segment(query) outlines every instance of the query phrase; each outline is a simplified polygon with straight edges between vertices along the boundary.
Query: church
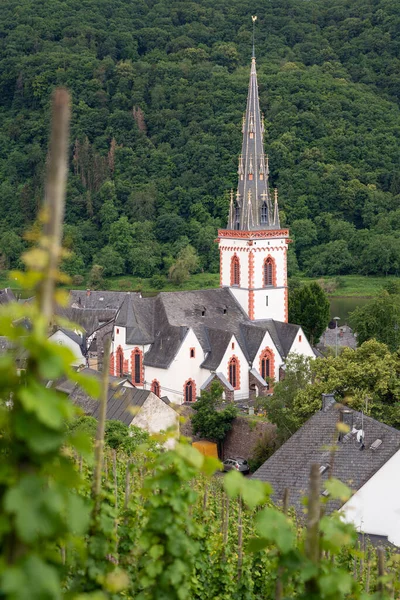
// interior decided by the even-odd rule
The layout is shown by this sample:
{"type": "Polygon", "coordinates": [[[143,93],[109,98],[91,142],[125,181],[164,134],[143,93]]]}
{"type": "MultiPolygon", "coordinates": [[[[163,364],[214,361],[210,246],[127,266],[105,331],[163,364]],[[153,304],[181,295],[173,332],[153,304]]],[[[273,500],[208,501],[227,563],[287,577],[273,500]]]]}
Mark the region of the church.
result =
{"type": "Polygon", "coordinates": [[[264,152],[264,122],[260,111],[255,57],[253,51],[246,111],[242,127],[243,139],[238,168],[238,185],[236,193],[231,193],[228,225],[226,229],[219,230],[217,241],[220,252],[220,288],[195,291],[159,293],[156,297],[144,298],[135,293],[126,294],[115,318],[110,363],[110,374],[117,376],[129,375],[134,385],[151,391],[176,403],[193,402],[216,379],[221,383],[226,400],[239,400],[272,393],[274,381],[278,381],[282,375],[286,358],[291,352],[314,357],[313,350],[300,326],[288,323],[287,253],[289,241],[289,230],[280,227],[277,190],[272,198],[269,183],[269,164],[264,152]]]}

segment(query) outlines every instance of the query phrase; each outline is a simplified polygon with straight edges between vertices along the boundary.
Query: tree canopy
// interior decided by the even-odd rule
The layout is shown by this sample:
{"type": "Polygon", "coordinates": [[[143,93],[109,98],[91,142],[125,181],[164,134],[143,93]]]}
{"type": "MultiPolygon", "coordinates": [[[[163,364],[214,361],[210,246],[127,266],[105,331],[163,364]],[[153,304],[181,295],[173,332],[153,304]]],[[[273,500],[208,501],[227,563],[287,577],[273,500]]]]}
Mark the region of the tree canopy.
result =
{"type": "MultiPolygon", "coordinates": [[[[166,276],[182,248],[182,237],[198,252],[200,269],[214,273],[219,268],[214,241],[217,228],[227,226],[228,190],[237,184],[237,159],[241,143],[241,116],[246,103],[251,47],[251,15],[255,8],[249,0],[221,0],[217,3],[168,1],[89,0],[83,5],[72,0],[50,0],[40,3],[29,0],[3,0],[0,28],[0,250],[5,268],[15,268],[21,249],[16,238],[35,220],[42,191],[50,91],[57,85],[67,86],[72,92],[71,170],[67,193],[66,220],[75,255],[70,272],[86,271],[100,262],[106,276],[118,273],[149,277],[161,272],[166,276]]],[[[399,272],[400,174],[400,85],[397,31],[400,19],[398,4],[382,0],[316,1],[310,5],[299,0],[260,1],[257,6],[257,64],[261,108],[266,118],[266,151],[270,156],[271,185],[279,188],[282,225],[291,225],[298,268],[310,275],[351,273],[392,274],[399,272]]]]}
{"type": "Polygon", "coordinates": [[[330,310],[329,300],[324,290],[317,283],[313,283],[301,285],[289,291],[289,322],[297,324],[301,326],[312,344],[317,343],[321,335],[328,325],[330,310]]]}

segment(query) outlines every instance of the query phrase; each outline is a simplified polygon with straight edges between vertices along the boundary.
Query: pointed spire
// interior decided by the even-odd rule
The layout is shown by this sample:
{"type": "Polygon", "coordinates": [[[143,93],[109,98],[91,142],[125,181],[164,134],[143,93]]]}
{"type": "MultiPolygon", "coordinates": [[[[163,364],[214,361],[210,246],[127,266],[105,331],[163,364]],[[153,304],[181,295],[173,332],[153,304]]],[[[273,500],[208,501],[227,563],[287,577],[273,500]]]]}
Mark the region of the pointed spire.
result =
{"type": "MultiPolygon", "coordinates": [[[[279,221],[278,206],[274,207],[269,188],[269,161],[264,152],[264,117],[261,112],[259,102],[254,41],[254,28],[257,17],[253,16],[253,45],[246,111],[243,119],[242,128],[243,137],[241,153],[239,157],[237,198],[236,207],[240,207],[240,229],[249,230],[256,230],[273,229],[279,221]],[[242,205],[238,203],[241,197],[243,201],[242,205]],[[276,221],[275,212],[278,216],[276,221]]],[[[239,220],[235,216],[234,221],[236,226],[239,220]]]]}

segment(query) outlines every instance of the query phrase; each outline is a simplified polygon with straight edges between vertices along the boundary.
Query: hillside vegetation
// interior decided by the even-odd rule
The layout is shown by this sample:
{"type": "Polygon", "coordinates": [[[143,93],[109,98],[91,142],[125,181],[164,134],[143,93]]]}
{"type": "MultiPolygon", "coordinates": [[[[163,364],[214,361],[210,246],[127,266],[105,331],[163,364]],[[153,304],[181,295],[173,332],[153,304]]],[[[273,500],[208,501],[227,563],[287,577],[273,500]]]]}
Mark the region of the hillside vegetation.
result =
{"type": "Polygon", "coordinates": [[[380,275],[398,273],[400,257],[400,107],[400,5],[392,0],[317,0],[311,3],[300,0],[230,0],[186,2],[159,0],[84,0],[3,0],[0,23],[0,250],[4,268],[15,267],[23,247],[20,233],[33,224],[42,192],[50,92],[57,85],[66,85],[74,95],[65,235],[65,245],[73,252],[63,266],[71,275],[84,274],[95,264],[101,265],[105,276],[131,275],[146,278],[172,270],[178,283],[190,272],[218,272],[219,264],[215,240],[217,228],[226,225],[229,189],[236,186],[237,157],[241,147],[241,118],[246,102],[251,46],[251,14],[257,14],[257,63],[261,105],[266,117],[266,150],[270,158],[272,186],[278,186],[282,223],[289,225],[296,244],[291,245],[290,270],[316,277],[352,273],[380,275]]]}

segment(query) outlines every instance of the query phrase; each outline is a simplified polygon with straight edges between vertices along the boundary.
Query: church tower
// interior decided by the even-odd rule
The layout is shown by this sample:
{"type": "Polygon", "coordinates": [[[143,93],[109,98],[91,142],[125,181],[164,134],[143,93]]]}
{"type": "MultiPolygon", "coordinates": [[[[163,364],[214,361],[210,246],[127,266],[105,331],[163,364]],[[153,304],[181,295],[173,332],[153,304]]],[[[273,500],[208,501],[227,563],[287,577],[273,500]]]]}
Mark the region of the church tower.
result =
{"type": "Polygon", "coordinates": [[[243,136],[242,151],[239,157],[238,172],[238,185],[236,193],[231,190],[229,218],[227,229],[218,230],[218,240],[220,252],[220,287],[228,287],[251,320],[271,319],[288,322],[287,263],[287,245],[289,241],[289,233],[287,229],[281,229],[279,218],[277,189],[272,199],[269,184],[269,164],[264,152],[264,120],[260,111],[255,57],[253,49],[246,113],[243,118],[242,132],[243,136]]]}

